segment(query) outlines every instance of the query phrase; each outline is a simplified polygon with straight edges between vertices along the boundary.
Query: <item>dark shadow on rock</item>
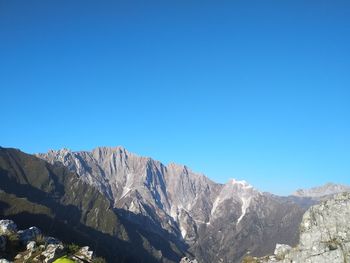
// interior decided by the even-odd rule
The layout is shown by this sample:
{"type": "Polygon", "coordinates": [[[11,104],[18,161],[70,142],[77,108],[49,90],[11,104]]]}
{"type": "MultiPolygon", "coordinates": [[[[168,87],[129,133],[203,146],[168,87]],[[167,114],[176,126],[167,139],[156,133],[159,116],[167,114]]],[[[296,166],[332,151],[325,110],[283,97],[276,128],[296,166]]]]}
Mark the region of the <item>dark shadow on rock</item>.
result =
{"type": "MultiPolygon", "coordinates": [[[[6,209],[7,209],[11,206],[5,202],[1,201],[0,202],[0,215],[3,215],[6,209]]],[[[1,217],[0,220],[2,219],[1,217]]]]}
{"type": "MultiPolygon", "coordinates": [[[[18,212],[6,215],[6,218],[14,220],[20,228],[27,228],[33,226],[37,226],[42,229],[45,234],[54,236],[66,243],[76,243],[80,245],[89,245],[97,254],[102,256],[110,262],[158,262],[163,259],[174,262],[179,262],[181,251],[185,251],[186,247],[173,236],[163,229],[156,227],[160,231],[158,234],[147,230],[148,226],[155,225],[148,218],[128,212],[129,217],[138,222],[146,222],[143,227],[131,222],[124,216],[117,217],[124,226],[129,237],[129,241],[120,240],[115,236],[101,232],[93,228],[81,223],[82,213],[76,206],[70,205],[64,205],[60,203],[60,198],[64,193],[64,189],[60,188],[60,191],[51,193],[45,192],[28,184],[20,184],[8,175],[7,171],[0,168],[0,188],[7,193],[15,195],[18,198],[24,198],[33,203],[41,205],[50,208],[54,215],[51,217],[47,215],[27,212],[18,212]],[[175,251],[169,241],[170,239],[176,246],[180,247],[179,251],[175,251]],[[145,246],[144,238],[150,244],[145,246]],[[153,254],[148,251],[155,250],[153,254]]],[[[0,216],[4,216],[5,212],[9,205],[2,200],[0,204],[1,212],[0,216]]],[[[125,211],[115,210],[116,215],[120,213],[125,215],[125,211]]]]}
{"type": "Polygon", "coordinates": [[[54,235],[66,242],[77,242],[82,245],[88,245],[111,262],[153,262],[166,261],[178,262],[183,253],[184,244],[175,237],[169,234],[158,225],[155,227],[154,222],[148,218],[130,213],[127,217],[119,215],[123,211],[113,210],[107,198],[102,195],[93,187],[79,180],[79,176],[75,173],[70,172],[64,165],[52,165],[32,155],[26,154],[18,150],[0,147],[0,189],[13,196],[6,195],[1,201],[12,207],[7,207],[3,204],[2,214],[9,218],[13,218],[21,227],[29,227],[33,225],[40,227],[49,235],[54,235]],[[88,217],[94,213],[92,210],[101,206],[107,209],[94,217],[88,217]],[[135,222],[145,222],[141,225],[133,224],[130,219],[134,219],[135,222]]]}
{"type": "Polygon", "coordinates": [[[188,246],[185,242],[180,239],[175,235],[162,228],[159,222],[152,221],[150,218],[141,214],[136,214],[126,210],[122,209],[114,209],[116,213],[120,215],[120,219],[123,223],[125,225],[129,226],[128,229],[135,229],[144,236],[149,237],[148,241],[150,242],[152,246],[158,250],[163,251],[168,251],[167,258],[175,262],[179,262],[181,258],[179,257],[179,253],[176,253],[169,243],[175,244],[184,257],[185,253],[183,252],[188,250],[188,246]]]}

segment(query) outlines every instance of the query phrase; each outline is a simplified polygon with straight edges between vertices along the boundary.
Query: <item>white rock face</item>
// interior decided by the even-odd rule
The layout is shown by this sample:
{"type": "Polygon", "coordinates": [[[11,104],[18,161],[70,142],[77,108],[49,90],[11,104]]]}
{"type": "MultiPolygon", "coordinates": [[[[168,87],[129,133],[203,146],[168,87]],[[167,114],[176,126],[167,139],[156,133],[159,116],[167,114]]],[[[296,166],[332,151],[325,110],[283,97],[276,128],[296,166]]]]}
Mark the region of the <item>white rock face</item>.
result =
{"type": "Polygon", "coordinates": [[[63,250],[64,248],[62,244],[48,244],[44,252],[41,253],[42,257],[43,255],[45,259],[44,260],[45,263],[50,263],[54,261],[56,259],[62,255],[63,255],[63,250]]]}
{"type": "Polygon", "coordinates": [[[261,193],[255,189],[245,181],[238,181],[232,178],[228,183],[224,185],[224,186],[215,200],[213,206],[211,210],[211,214],[213,218],[217,217],[224,213],[226,208],[225,202],[237,203],[241,207],[241,211],[239,216],[235,224],[239,224],[240,222],[246,214],[247,210],[250,205],[252,198],[257,196],[261,193]]]}
{"type": "Polygon", "coordinates": [[[305,213],[300,228],[300,241],[298,246],[292,249],[278,245],[275,251],[275,255],[261,259],[257,259],[257,262],[266,262],[270,263],[274,262],[285,263],[339,263],[350,262],[350,193],[342,193],[335,196],[334,198],[312,207],[305,213]]]}
{"type": "Polygon", "coordinates": [[[36,246],[36,242],[34,241],[29,241],[26,246],[26,249],[29,250],[34,250],[34,249],[36,246]]]}
{"type": "Polygon", "coordinates": [[[84,260],[86,261],[90,261],[94,258],[93,257],[94,252],[90,250],[88,246],[84,246],[86,247],[82,247],[75,255],[80,261],[84,260]]]}

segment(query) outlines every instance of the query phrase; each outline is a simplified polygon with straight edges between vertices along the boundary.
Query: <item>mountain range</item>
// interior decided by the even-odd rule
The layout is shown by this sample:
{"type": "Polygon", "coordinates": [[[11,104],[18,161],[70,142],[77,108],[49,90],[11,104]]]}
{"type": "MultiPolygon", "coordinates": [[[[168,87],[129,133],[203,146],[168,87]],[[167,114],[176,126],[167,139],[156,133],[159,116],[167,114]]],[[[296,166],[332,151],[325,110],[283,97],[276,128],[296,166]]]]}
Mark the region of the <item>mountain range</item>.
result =
{"type": "Polygon", "coordinates": [[[319,187],[315,187],[310,189],[300,189],[293,193],[293,196],[303,197],[307,197],[317,199],[323,198],[327,196],[332,195],[343,192],[350,192],[350,186],[337,184],[329,183],[319,187]]]}
{"type": "Polygon", "coordinates": [[[185,245],[179,248],[172,242],[170,237],[162,238],[166,235],[158,235],[123,218],[113,207],[108,200],[95,188],[81,180],[77,174],[71,172],[62,165],[52,165],[32,155],[26,154],[16,149],[0,148],[0,214],[2,218],[14,220],[21,230],[38,224],[46,235],[55,236],[67,244],[73,242],[80,245],[87,245],[110,262],[176,262],[183,254],[185,245]]]}
{"type": "Polygon", "coordinates": [[[1,206],[1,215],[14,218],[19,222],[28,223],[29,214],[39,211],[47,217],[48,231],[55,227],[58,234],[64,235],[66,228],[76,232],[77,239],[90,239],[92,244],[99,237],[94,250],[113,262],[178,262],[182,256],[194,257],[200,262],[239,262],[246,254],[261,256],[272,253],[277,243],[296,245],[298,241],[299,225],[303,215],[307,208],[330,195],[349,189],[345,186],[329,184],[323,187],[310,190],[298,190],[293,196],[283,197],[259,191],[245,181],[231,180],[225,184],[215,183],[204,175],[193,172],[186,166],[172,163],[165,165],[158,161],[131,153],[122,147],[99,147],[89,151],[71,151],[66,149],[33,155],[24,154],[20,150],[0,148],[1,206]],[[22,209],[13,210],[14,204],[25,202],[22,209]],[[22,191],[23,186],[27,191],[22,191]]]}

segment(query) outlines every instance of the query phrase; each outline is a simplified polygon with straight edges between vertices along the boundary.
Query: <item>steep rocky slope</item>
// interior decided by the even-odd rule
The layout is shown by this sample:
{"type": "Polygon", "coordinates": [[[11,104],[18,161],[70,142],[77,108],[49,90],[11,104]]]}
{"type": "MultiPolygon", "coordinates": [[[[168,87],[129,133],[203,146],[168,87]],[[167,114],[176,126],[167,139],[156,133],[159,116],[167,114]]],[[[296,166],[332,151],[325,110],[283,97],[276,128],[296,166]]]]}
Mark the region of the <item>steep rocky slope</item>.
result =
{"type": "Polygon", "coordinates": [[[154,233],[184,241],[190,246],[189,251],[201,262],[238,262],[248,251],[257,255],[262,255],[273,251],[274,245],[278,242],[288,243],[292,245],[298,241],[297,232],[298,226],[305,208],[288,199],[284,199],[267,193],[260,192],[244,181],[231,180],[225,184],[217,184],[201,174],[194,173],[186,166],[174,164],[165,165],[150,158],[142,157],[129,152],[122,147],[100,147],[91,151],[75,152],[65,149],[36,155],[52,164],[60,163],[79,175],[81,180],[92,185],[111,201],[116,209],[126,218],[140,225],[145,226],[154,233]]]}
{"type": "MultiPolygon", "coordinates": [[[[215,197],[222,187],[202,175],[195,174],[185,166],[173,164],[166,166],[159,162],[152,159],[135,155],[120,147],[112,148],[102,147],[95,149],[91,152],[72,152],[68,150],[52,151],[38,156],[52,163],[61,162],[72,171],[77,172],[82,180],[91,184],[113,202],[115,207],[133,213],[126,216],[132,220],[135,214],[146,216],[155,226],[159,226],[180,238],[190,240],[196,235],[195,230],[191,228],[195,221],[208,222],[211,207],[215,197]]],[[[154,232],[161,230],[153,228],[154,232]]]]}
{"type": "MultiPolygon", "coordinates": [[[[117,211],[111,205],[109,200],[94,187],[79,179],[78,175],[70,171],[62,165],[52,165],[34,156],[12,149],[0,148],[0,191],[0,216],[15,220],[22,229],[39,223],[45,232],[56,236],[66,243],[72,242],[86,244],[93,247],[95,251],[113,262],[176,262],[184,255],[185,245],[179,239],[174,243],[171,236],[161,235],[148,231],[146,227],[141,227],[119,216],[117,211]]],[[[143,220],[148,223],[151,219],[135,215],[134,221],[143,220]]]]}
{"type": "Polygon", "coordinates": [[[312,207],[304,214],[300,227],[300,239],[299,243],[296,247],[292,248],[286,245],[277,245],[275,251],[274,255],[261,258],[254,258],[246,259],[246,261],[262,263],[288,263],[292,262],[297,263],[341,263],[350,262],[350,226],[349,222],[350,218],[350,193],[341,193],[330,199],[312,207]]]}

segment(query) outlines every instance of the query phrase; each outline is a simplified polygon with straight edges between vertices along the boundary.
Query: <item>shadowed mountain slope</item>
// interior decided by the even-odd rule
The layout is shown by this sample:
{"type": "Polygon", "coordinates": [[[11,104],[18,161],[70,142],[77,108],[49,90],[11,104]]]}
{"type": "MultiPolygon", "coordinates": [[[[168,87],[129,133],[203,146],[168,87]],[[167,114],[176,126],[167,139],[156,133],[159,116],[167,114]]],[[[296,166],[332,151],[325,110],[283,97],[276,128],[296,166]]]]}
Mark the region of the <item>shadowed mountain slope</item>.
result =
{"type": "MultiPolygon", "coordinates": [[[[176,244],[171,241],[171,237],[164,238],[159,234],[148,231],[120,216],[109,200],[94,187],[80,179],[76,173],[70,171],[61,164],[52,165],[34,156],[26,154],[16,149],[10,149],[0,148],[0,217],[14,219],[22,229],[40,223],[43,230],[56,236],[65,242],[73,242],[87,244],[97,252],[107,258],[111,262],[177,262],[181,257],[186,246],[178,240],[176,244]]],[[[139,218],[135,221],[143,220],[149,222],[149,218],[142,218],[138,215],[132,216],[139,218]]]]}

